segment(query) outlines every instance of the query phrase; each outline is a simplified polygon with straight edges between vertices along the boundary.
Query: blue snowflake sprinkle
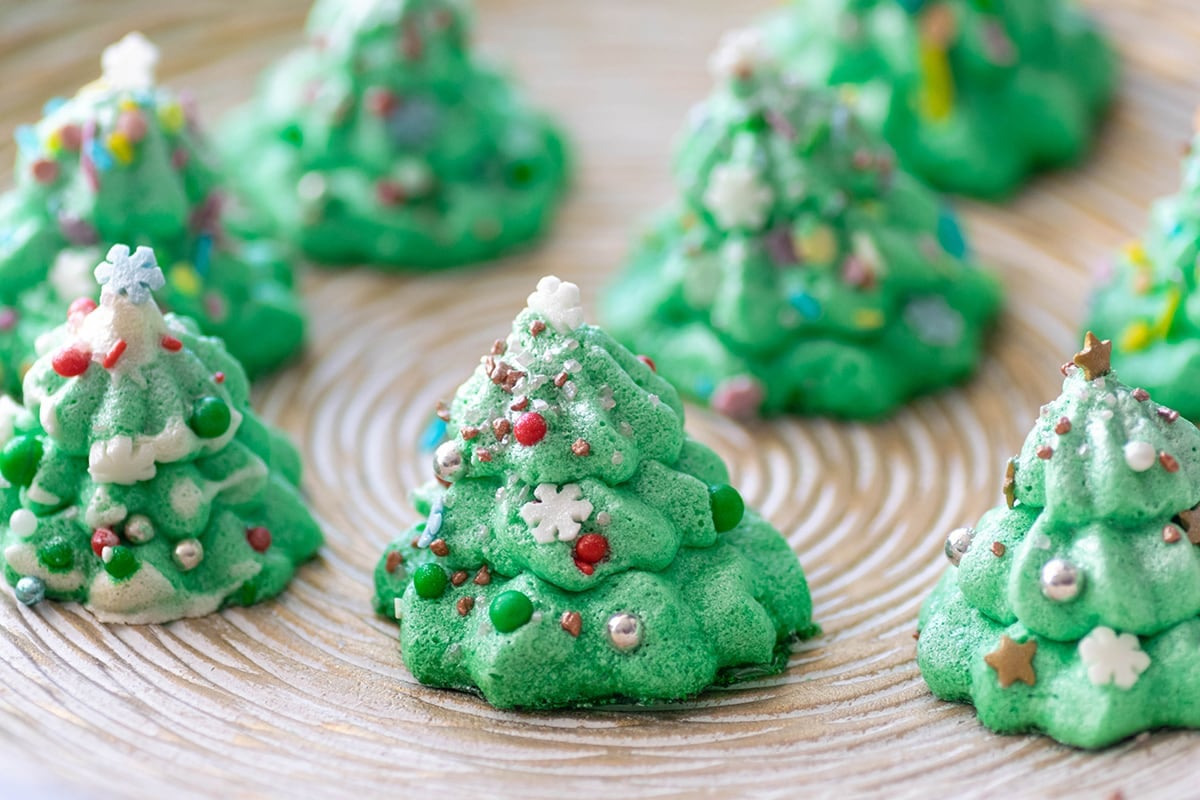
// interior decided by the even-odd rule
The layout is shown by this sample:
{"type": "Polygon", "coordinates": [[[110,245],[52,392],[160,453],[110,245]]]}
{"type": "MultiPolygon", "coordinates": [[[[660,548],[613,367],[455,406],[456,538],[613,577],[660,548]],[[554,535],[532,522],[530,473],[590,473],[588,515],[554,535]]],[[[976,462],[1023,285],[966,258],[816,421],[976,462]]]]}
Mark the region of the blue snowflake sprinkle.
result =
{"type": "Polygon", "coordinates": [[[152,292],[165,286],[165,278],[155,259],[153,249],[141,245],[131,254],[128,245],[119,244],[112,246],[107,255],[107,260],[96,267],[95,278],[108,289],[125,296],[137,306],[150,301],[152,292]]]}
{"type": "Polygon", "coordinates": [[[440,498],[431,508],[425,528],[419,538],[417,545],[420,548],[428,547],[438,536],[442,527],[443,522],[444,504],[440,498]]]}

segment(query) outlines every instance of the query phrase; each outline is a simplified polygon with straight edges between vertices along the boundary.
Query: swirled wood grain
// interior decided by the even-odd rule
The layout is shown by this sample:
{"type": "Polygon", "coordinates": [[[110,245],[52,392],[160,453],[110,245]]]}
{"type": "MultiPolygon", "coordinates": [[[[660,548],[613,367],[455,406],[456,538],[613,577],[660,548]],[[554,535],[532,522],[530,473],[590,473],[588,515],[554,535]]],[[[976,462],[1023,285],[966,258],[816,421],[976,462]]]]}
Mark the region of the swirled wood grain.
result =
{"type": "MultiPolygon", "coordinates": [[[[1014,301],[979,379],[967,388],[919,402],[886,424],[869,426],[813,421],[739,427],[693,409],[688,427],[727,457],[745,493],[788,536],[808,571],[824,636],[799,648],[785,674],[658,711],[533,714],[498,713],[472,697],[417,686],[398,661],[394,628],[369,612],[369,574],[383,544],[413,519],[405,489],[427,477],[427,458],[416,448],[435,399],[447,397],[518,308],[537,277],[550,271],[579,281],[591,298],[621,260],[633,225],[671,194],[666,157],[685,110],[709,88],[703,61],[720,32],[766,9],[768,3],[715,0],[482,0],[480,34],[484,47],[508,60],[538,101],[559,110],[578,144],[581,171],[576,191],[554,239],[538,252],[482,270],[427,277],[388,277],[362,272],[308,274],[305,281],[314,315],[312,346],[304,363],[259,388],[262,409],[299,439],[310,465],[305,486],[328,532],[328,547],[278,602],[160,627],[103,627],[72,605],[17,606],[8,592],[0,596],[0,793],[138,796],[423,796],[446,790],[480,795],[661,797],[692,794],[998,794],[1180,796],[1190,793],[1200,735],[1164,732],[1096,754],[1080,753],[1039,738],[991,736],[968,709],[933,700],[918,675],[911,635],[919,602],[942,571],[941,536],[996,503],[1004,459],[1016,450],[1039,406],[1057,392],[1057,366],[1075,345],[1089,267],[1139,230],[1148,200],[1175,187],[1179,152],[1198,99],[1200,13],[1192,0],[1095,0],[1092,4],[1114,33],[1127,65],[1122,97],[1094,160],[1084,171],[1044,178],[1008,208],[967,207],[977,247],[1002,273],[1014,301]]],[[[101,47],[137,26],[163,46],[163,79],[194,90],[208,120],[248,95],[256,71],[297,40],[305,4],[299,0],[10,1],[0,5],[0,178],[8,183],[13,126],[36,119],[41,103],[94,77],[101,47]]]]}

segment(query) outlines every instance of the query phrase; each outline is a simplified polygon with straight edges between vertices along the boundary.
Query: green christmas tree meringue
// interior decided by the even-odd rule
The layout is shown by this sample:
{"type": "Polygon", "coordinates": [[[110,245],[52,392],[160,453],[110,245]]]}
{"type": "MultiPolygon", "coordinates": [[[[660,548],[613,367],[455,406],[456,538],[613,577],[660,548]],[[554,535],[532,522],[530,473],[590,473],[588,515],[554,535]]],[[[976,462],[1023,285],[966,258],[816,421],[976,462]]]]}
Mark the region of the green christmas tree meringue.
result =
{"type": "Polygon", "coordinates": [[[80,601],[103,621],[136,623],[159,622],[206,614],[228,605],[248,605],[281,592],[299,564],[315,555],[323,538],[299,494],[300,460],[294,447],[253,415],[246,373],[218,339],[202,336],[195,322],[172,314],[164,317],[151,296],[166,282],[150,248],[115,245],[95,273],[103,288],[99,305],[85,298],[71,305],[67,322],[39,339],[42,352],[24,379],[24,409],[7,399],[0,405],[0,550],[6,576],[22,602],[29,604],[45,599],[80,601]]]}
{"type": "Polygon", "coordinates": [[[998,282],[973,264],[955,214],[915,180],[895,167],[892,153],[877,136],[858,125],[852,109],[828,91],[802,88],[780,74],[756,30],[729,33],[711,62],[719,83],[714,94],[696,110],[676,156],[675,173],[681,196],[637,246],[626,271],[606,295],[605,317],[616,339],[662,363],[663,374],[681,390],[734,417],[785,412],[867,418],[883,416],[911,397],[967,378],[977,365],[985,331],[1001,305],[998,282]]]}
{"type": "Polygon", "coordinates": [[[233,117],[225,132],[226,158],[264,224],[298,246],[312,259],[333,264],[370,263],[383,268],[439,268],[493,258],[539,238],[549,226],[566,185],[566,151],[561,136],[545,115],[528,107],[503,77],[475,60],[469,51],[469,17],[463,0],[318,0],[311,11],[306,44],[265,74],[257,101],[233,117]]]}
{"type": "Polygon", "coordinates": [[[401,622],[401,651],[407,667],[423,684],[478,691],[495,706],[537,708],[586,705],[617,700],[644,702],[685,698],[713,685],[783,670],[791,641],[817,633],[804,575],[784,538],[743,503],[718,455],[683,432],[683,406],[673,388],[656,374],[650,360],[632,355],[599,328],[584,323],[577,286],[548,276],[540,282],[505,340],[498,340],[448,408],[439,410],[451,435],[434,453],[436,481],[417,492],[417,509],[427,518],[388,547],[376,570],[377,609],[401,622]]]}
{"type": "Polygon", "coordinates": [[[922,609],[917,659],[931,691],[943,699],[972,702],[984,724],[1000,732],[1041,731],[1066,744],[1099,748],[1144,730],[1160,727],[1200,727],[1200,684],[1189,664],[1200,638],[1200,457],[1200,432],[1176,411],[1152,401],[1148,392],[1125,385],[1108,369],[1112,343],[1088,334],[1084,349],[1066,367],[1062,395],[1043,409],[1019,456],[1011,461],[1005,486],[1006,504],[986,513],[974,528],[952,532],[945,549],[953,565],[922,609]]]}
{"type": "Polygon", "coordinates": [[[764,26],[772,46],[799,77],[816,84],[843,87],[857,94],[864,118],[894,146],[904,167],[939,189],[997,199],[1014,191],[1036,170],[1078,162],[1086,153],[1099,120],[1114,95],[1117,60],[1093,22],[1069,0],[796,0],[764,26]]]}
{"type": "Polygon", "coordinates": [[[1197,263],[1200,251],[1200,135],[1196,135],[1184,160],[1180,192],[1155,203],[1144,239],[1128,243],[1112,271],[1100,276],[1099,284],[1092,297],[1088,317],[1089,328],[1113,338],[1113,360],[1125,379],[1146,389],[1190,419],[1200,420],[1200,395],[1194,389],[1200,379],[1200,296],[1197,292],[1197,263]]]}
{"type": "Polygon", "coordinates": [[[50,101],[40,122],[17,129],[16,187],[0,198],[0,389],[18,394],[38,336],[58,324],[70,303],[80,297],[96,297],[90,270],[112,244],[125,242],[152,246],[166,268],[166,282],[155,294],[163,306],[197,321],[205,333],[222,337],[252,377],[277,366],[301,348],[305,323],[292,284],[291,270],[278,247],[266,241],[242,242],[229,236],[222,223],[223,192],[189,105],[153,82],[158,51],[136,32],[104,51],[102,77],[70,98],[50,101]]]}

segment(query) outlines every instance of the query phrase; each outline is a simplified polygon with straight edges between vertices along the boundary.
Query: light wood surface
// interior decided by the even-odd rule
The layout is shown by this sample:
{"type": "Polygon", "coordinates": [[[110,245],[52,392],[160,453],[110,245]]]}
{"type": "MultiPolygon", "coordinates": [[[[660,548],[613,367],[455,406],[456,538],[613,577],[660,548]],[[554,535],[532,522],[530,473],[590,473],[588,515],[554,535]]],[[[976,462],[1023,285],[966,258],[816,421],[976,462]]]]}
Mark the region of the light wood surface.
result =
{"type": "MultiPolygon", "coordinates": [[[[1159,733],[1093,755],[1034,737],[999,737],[981,729],[970,709],[933,700],[916,670],[912,634],[918,606],[943,569],[942,536],[997,502],[1005,459],[1017,450],[1039,407],[1058,393],[1058,364],[1074,349],[1091,267],[1140,230],[1149,200],[1176,187],[1178,158],[1200,93],[1200,9],[1193,0],[1095,0],[1091,3],[1114,34],[1126,67],[1122,96],[1093,161],[1084,170],[1041,180],[1007,208],[964,205],[977,250],[1003,274],[1013,300],[980,378],[967,388],[919,402],[886,424],[868,426],[797,420],[744,428],[691,408],[688,428],[727,457],[744,492],[787,535],[807,570],[825,635],[797,649],[785,674],[663,709],[551,714],[501,713],[470,696],[415,685],[398,659],[395,627],[370,613],[370,572],[385,542],[415,518],[405,493],[428,476],[428,458],[416,447],[436,399],[449,396],[519,308],[539,275],[552,272],[581,283],[590,302],[624,256],[632,229],[671,194],[666,155],[688,108],[708,90],[704,59],[721,32],[771,7],[762,0],[481,0],[478,36],[484,49],[509,63],[536,100],[560,113],[578,146],[579,182],[555,236],[543,249],[486,269],[431,276],[305,273],[314,326],[306,361],[259,387],[260,407],[300,441],[309,464],[305,486],[327,532],[328,545],[278,602],[160,627],[103,627],[73,605],[18,606],[8,591],[0,599],[0,796],[425,797],[657,797],[750,794],[766,797],[991,795],[1181,797],[1193,793],[1200,734],[1159,733]]],[[[95,77],[101,47],[137,27],[161,44],[163,81],[194,91],[216,137],[221,112],[249,95],[256,72],[298,40],[305,4],[299,0],[74,0],[0,1],[0,184],[10,184],[14,125],[37,119],[42,102],[95,77]]]]}

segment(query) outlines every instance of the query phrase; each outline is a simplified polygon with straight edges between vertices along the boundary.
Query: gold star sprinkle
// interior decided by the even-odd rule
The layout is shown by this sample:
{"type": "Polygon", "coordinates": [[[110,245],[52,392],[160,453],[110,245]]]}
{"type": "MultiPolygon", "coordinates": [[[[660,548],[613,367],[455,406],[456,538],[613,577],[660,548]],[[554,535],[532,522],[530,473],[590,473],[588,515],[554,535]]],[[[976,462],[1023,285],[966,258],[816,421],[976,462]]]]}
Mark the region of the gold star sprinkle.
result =
{"type": "Polygon", "coordinates": [[[1033,687],[1036,683],[1036,675],[1032,663],[1037,647],[1037,642],[1033,639],[1019,645],[1006,635],[1002,635],[998,648],[985,656],[984,660],[997,674],[997,678],[1002,688],[1007,688],[1018,681],[1033,687]]]}
{"type": "Polygon", "coordinates": [[[1016,458],[1012,458],[1008,461],[1002,490],[1009,509],[1013,508],[1016,500],[1015,495],[1016,458]]]}
{"type": "Polygon", "coordinates": [[[1189,510],[1183,511],[1178,514],[1189,541],[1193,544],[1200,544],[1200,507],[1189,510]]]}
{"type": "Polygon", "coordinates": [[[1090,381],[1107,374],[1111,371],[1111,358],[1112,344],[1111,340],[1100,340],[1089,330],[1085,337],[1084,348],[1074,356],[1073,363],[1083,370],[1085,379],[1090,381]]]}

